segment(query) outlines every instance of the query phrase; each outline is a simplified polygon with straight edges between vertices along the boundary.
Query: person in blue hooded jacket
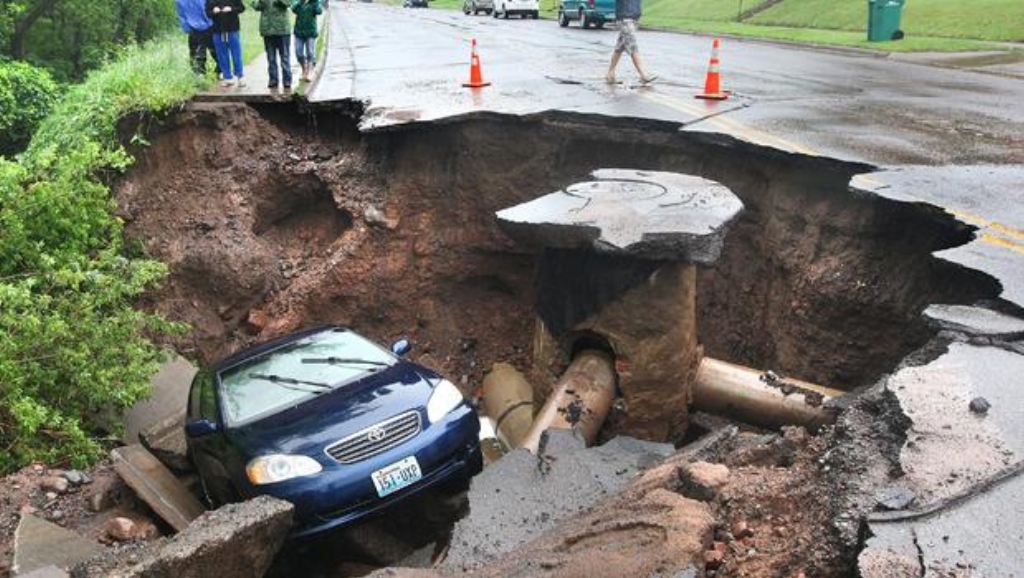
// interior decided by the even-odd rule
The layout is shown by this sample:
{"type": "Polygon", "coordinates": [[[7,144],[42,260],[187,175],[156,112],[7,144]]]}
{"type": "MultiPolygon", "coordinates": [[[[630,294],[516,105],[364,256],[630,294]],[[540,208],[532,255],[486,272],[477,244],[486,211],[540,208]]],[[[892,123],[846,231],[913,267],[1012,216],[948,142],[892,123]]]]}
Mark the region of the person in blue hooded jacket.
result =
{"type": "Polygon", "coordinates": [[[221,74],[214,45],[212,29],[213,23],[207,14],[205,8],[205,0],[174,0],[181,30],[188,35],[188,45],[192,69],[196,74],[205,75],[206,69],[207,55],[212,56],[216,74],[221,74]]]}

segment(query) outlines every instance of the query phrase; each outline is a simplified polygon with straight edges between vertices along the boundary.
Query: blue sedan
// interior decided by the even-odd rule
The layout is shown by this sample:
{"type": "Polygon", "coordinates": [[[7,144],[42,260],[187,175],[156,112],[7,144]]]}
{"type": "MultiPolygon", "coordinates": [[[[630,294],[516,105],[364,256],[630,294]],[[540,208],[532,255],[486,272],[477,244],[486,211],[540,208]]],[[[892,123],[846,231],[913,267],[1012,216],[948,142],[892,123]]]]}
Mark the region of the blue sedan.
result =
{"type": "Polygon", "coordinates": [[[333,326],[302,331],[246,350],[197,373],[190,390],[185,427],[189,456],[197,469],[208,502],[216,505],[267,493],[295,504],[294,537],[308,536],[352,522],[440,482],[465,480],[481,470],[478,418],[455,385],[423,367],[399,358],[409,350],[408,342],[400,341],[389,351],[346,328],[333,326]]]}

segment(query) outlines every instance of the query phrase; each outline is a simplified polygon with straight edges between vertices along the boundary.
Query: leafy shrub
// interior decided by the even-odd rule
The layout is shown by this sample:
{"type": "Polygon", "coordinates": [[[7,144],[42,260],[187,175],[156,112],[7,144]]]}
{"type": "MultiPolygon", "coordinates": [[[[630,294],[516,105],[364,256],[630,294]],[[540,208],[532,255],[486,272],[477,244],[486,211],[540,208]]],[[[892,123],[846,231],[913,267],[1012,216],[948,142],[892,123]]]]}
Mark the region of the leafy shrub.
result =
{"type": "Polygon", "coordinates": [[[143,47],[129,49],[122,59],[92,74],[83,84],[72,88],[54,111],[44,120],[18,164],[0,159],[0,316],[0,446],[0,470],[8,471],[35,460],[84,466],[103,455],[103,436],[118,430],[122,412],[149,393],[149,381],[163,359],[163,352],[146,337],[180,330],[179,326],[132,307],[141,294],[167,274],[164,264],[129,254],[124,245],[122,222],[114,216],[114,204],[102,176],[124,170],[132,161],[117,140],[117,122],[126,116],[161,114],[190,97],[199,86],[180,50],[180,37],[174,36],[143,47]]]}
{"type": "Polygon", "coordinates": [[[57,99],[58,86],[46,71],[22,62],[10,62],[0,60],[0,134],[6,135],[0,142],[0,155],[12,156],[20,151],[26,146],[38,124],[49,112],[57,99]]]}

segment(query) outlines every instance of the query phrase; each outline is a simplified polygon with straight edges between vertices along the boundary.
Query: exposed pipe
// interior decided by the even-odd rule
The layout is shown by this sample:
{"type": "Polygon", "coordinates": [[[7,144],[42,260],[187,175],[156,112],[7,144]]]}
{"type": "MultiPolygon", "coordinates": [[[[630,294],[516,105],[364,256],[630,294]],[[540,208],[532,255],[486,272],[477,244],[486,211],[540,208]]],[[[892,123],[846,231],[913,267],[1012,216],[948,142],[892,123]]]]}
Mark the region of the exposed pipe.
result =
{"type": "Polygon", "coordinates": [[[498,439],[510,450],[520,447],[530,428],[533,418],[533,389],[522,374],[511,365],[506,363],[495,363],[490,371],[484,378],[482,386],[482,400],[485,413],[493,420],[498,439]]]}
{"type": "Polygon", "coordinates": [[[615,398],[616,382],[612,356],[605,352],[597,350],[583,350],[577,354],[568,368],[555,384],[551,394],[536,416],[521,446],[536,454],[542,432],[550,428],[569,429],[579,432],[588,446],[593,445],[615,398]]]}
{"type": "Polygon", "coordinates": [[[840,396],[843,392],[822,386],[792,379],[775,379],[765,372],[705,357],[699,366],[693,390],[693,405],[700,410],[726,416],[749,423],[770,427],[778,427],[784,425],[799,425],[814,428],[834,422],[835,414],[821,405],[829,399],[840,396]]]}

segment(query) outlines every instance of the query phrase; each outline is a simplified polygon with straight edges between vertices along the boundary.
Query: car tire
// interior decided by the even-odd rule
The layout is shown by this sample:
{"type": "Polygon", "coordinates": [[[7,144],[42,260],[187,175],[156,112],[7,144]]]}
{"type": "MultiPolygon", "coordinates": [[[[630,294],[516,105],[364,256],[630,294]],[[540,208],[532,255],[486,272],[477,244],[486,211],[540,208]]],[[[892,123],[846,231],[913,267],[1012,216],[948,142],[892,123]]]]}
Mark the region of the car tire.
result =
{"type": "Polygon", "coordinates": [[[496,8],[494,9],[493,9],[491,14],[493,18],[497,19],[500,16],[499,13],[496,8]]]}
{"type": "Polygon", "coordinates": [[[502,11],[504,20],[505,19],[509,19],[510,15],[507,9],[507,7],[503,6],[503,11],[502,11]]]}
{"type": "Polygon", "coordinates": [[[569,21],[568,17],[565,12],[560,10],[558,14],[558,22],[559,26],[564,28],[569,25],[569,21]]]}
{"type": "Polygon", "coordinates": [[[591,27],[591,23],[585,12],[581,10],[580,13],[580,25],[582,29],[588,29],[591,27]]]}
{"type": "Polygon", "coordinates": [[[603,21],[599,21],[595,23],[595,27],[598,29],[603,29],[605,25],[605,22],[603,21]]]}
{"type": "Polygon", "coordinates": [[[531,15],[532,19],[536,20],[539,19],[539,13],[538,11],[534,11],[531,15]]]}

